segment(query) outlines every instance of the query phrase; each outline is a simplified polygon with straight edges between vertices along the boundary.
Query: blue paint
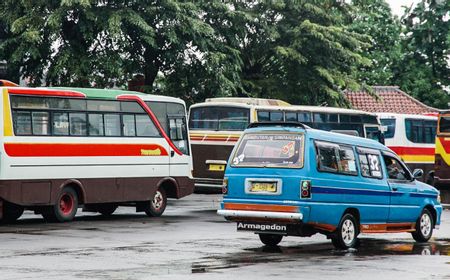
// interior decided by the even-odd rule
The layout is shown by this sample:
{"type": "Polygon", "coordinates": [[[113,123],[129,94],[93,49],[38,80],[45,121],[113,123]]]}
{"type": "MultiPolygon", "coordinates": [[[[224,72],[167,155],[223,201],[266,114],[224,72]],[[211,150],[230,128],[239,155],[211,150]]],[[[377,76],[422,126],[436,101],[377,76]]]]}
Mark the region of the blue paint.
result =
{"type": "Polygon", "coordinates": [[[304,223],[312,223],[325,224],[337,227],[342,216],[347,209],[354,208],[359,212],[360,224],[380,224],[406,222],[415,223],[423,209],[427,206],[433,207],[437,214],[437,224],[439,224],[442,208],[437,200],[438,192],[435,188],[416,180],[389,180],[383,153],[389,153],[396,156],[391,150],[378,142],[369,139],[311,129],[273,126],[247,129],[236,146],[229,159],[225,174],[228,179],[228,193],[224,197],[222,207],[227,203],[278,205],[297,206],[302,214],[304,223]],[[248,167],[234,166],[232,161],[236,161],[236,154],[245,135],[254,133],[265,134],[296,134],[303,135],[303,166],[299,168],[288,168],[256,166],[248,167]],[[328,144],[336,144],[350,148],[355,156],[355,165],[356,171],[351,174],[332,173],[319,170],[317,160],[319,156],[317,149],[319,141],[328,144]],[[274,194],[246,193],[245,178],[262,179],[278,179],[282,181],[280,194],[274,194]],[[373,171],[377,171],[377,165],[373,161],[379,160],[379,178],[363,176],[362,171],[364,167],[358,156],[370,153],[378,154],[378,158],[374,156],[368,158],[374,166],[373,171]],[[301,183],[303,179],[311,182],[311,198],[301,199],[301,183]]]}

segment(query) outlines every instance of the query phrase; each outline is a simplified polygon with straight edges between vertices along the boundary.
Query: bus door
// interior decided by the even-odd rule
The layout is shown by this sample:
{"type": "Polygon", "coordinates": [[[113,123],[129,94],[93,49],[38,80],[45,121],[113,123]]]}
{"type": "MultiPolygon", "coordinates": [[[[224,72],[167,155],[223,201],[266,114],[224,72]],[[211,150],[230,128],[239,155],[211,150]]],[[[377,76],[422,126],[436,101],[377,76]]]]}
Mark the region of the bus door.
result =
{"type": "Polygon", "coordinates": [[[175,177],[185,177],[189,175],[191,171],[191,165],[190,148],[188,138],[186,118],[184,114],[169,114],[167,115],[169,131],[168,135],[171,140],[178,149],[182,154],[181,155],[175,152],[172,148],[170,154],[170,176],[175,177]]]}

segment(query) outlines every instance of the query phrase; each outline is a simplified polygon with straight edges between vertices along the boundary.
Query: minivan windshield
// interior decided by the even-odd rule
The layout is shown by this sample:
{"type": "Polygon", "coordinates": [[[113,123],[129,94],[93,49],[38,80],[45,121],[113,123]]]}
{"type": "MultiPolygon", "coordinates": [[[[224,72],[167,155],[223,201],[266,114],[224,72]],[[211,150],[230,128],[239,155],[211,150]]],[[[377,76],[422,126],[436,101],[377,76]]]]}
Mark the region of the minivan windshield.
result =
{"type": "Polygon", "coordinates": [[[285,133],[256,133],[244,135],[236,151],[232,160],[232,166],[239,167],[245,166],[258,167],[294,168],[299,168],[303,167],[303,134],[285,133]]]}

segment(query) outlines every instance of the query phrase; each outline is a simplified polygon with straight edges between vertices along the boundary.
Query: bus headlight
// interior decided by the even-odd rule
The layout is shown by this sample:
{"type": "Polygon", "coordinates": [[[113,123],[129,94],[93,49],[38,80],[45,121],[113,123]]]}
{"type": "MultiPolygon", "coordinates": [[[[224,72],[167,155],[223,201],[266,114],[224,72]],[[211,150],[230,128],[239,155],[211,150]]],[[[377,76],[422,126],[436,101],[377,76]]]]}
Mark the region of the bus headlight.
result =
{"type": "Polygon", "coordinates": [[[441,203],[441,198],[440,193],[437,197],[437,202],[440,203],[441,203]]]}
{"type": "Polygon", "coordinates": [[[226,176],[223,180],[222,188],[222,192],[223,194],[227,194],[228,192],[228,179],[226,176]]]}

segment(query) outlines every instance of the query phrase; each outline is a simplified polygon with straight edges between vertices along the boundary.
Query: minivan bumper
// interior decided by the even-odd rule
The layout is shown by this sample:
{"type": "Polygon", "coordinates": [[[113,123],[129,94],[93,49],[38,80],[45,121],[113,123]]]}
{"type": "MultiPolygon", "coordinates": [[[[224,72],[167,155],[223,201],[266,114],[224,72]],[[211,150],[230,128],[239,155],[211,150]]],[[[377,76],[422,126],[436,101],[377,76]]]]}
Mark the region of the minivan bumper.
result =
{"type": "Polygon", "coordinates": [[[252,218],[275,219],[279,219],[296,220],[301,221],[303,218],[303,214],[301,213],[274,212],[266,211],[258,211],[236,210],[230,210],[220,209],[222,210],[217,210],[217,214],[225,217],[226,218],[252,218]]]}

